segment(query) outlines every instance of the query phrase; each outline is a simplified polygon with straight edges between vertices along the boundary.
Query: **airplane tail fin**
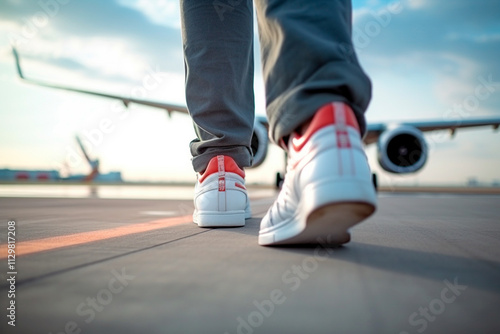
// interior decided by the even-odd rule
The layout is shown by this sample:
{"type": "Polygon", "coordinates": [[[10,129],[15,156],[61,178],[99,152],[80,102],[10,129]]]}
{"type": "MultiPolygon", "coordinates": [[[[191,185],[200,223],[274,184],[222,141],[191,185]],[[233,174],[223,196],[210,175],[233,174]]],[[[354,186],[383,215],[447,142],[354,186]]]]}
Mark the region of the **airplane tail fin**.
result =
{"type": "Polygon", "coordinates": [[[16,63],[17,70],[18,74],[21,79],[24,79],[24,77],[20,64],[19,55],[15,47],[12,47],[12,52],[14,56],[16,63]]]}
{"type": "Polygon", "coordinates": [[[78,144],[80,148],[91,168],[91,172],[83,179],[86,181],[93,181],[99,174],[99,159],[92,160],[88,154],[79,136],[77,134],[76,139],[78,144]]]}
{"type": "Polygon", "coordinates": [[[76,140],[80,148],[88,163],[92,166],[92,160],[88,154],[79,136],[77,134],[76,139],[76,140]]]}

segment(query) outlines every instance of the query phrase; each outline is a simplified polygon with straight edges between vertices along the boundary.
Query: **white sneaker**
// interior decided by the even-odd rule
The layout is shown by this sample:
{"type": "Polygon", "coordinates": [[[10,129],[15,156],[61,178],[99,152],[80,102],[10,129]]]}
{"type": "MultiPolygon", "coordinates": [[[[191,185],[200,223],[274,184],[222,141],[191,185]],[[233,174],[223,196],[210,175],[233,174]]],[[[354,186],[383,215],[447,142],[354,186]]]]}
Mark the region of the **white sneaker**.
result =
{"type": "Polygon", "coordinates": [[[211,159],[204,173],[198,175],[198,180],[195,186],[194,207],[193,221],[201,227],[233,227],[245,225],[245,219],[251,217],[251,211],[247,191],[245,185],[245,172],[239,168],[233,159],[227,156],[220,155],[211,159]]]}
{"type": "Polygon", "coordinates": [[[287,170],[283,187],[278,197],[261,222],[259,237],[259,245],[302,244],[342,244],[350,241],[349,229],[372,214],[376,208],[376,193],[372,182],[371,173],[363,147],[358,124],[353,112],[345,103],[335,102],[320,108],[313,118],[306,132],[301,136],[294,134],[289,138],[287,170]]]}

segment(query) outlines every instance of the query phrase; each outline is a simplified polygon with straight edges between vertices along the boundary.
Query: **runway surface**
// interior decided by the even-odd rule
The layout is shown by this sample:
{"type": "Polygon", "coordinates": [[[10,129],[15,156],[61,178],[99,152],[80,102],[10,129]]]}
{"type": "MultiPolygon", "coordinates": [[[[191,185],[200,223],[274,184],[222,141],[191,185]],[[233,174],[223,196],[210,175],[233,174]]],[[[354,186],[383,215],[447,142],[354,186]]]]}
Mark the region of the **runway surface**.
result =
{"type": "Polygon", "coordinates": [[[175,189],[172,196],[160,193],[162,197],[175,199],[133,198],[133,190],[125,196],[103,196],[99,189],[65,196],[55,191],[52,196],[27,194],[20,191],[10,197],[0,185],[0,208],[1,306],[1,333],[291,333],[500,333],[500,195],[380,194],[377,214],[354,229],[352,242],[341,248],[318,247],[274,248],[257,246],[257,237],[260,220],[274,199],[274,192],[257,189],[251,190],[253,216],[243,228],[202,229],[193,224],[190,217],[193,207],[188,195],[192,190],[175,189]],[[15,221],[16,258],[14,275],[8,275],[8,221],[15,221]],[[15,300],[15,327],[8,324],[9,304],[15,300]],[[13,287],[7,279],[15,276],[15,297],[8,295],[13,287]]]}

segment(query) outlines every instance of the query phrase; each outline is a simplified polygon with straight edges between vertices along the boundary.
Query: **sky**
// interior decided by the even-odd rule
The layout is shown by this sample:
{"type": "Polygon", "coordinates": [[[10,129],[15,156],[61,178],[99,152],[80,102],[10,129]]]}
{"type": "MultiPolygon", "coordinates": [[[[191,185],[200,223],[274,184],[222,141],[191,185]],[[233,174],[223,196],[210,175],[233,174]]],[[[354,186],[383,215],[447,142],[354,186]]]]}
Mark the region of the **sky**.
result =
{"type": "MultiPolygon", "coordinates": [[[[90,167],[83,161],[75,140],[77,134],[83,138],[91,155],[100,159],[102,172],[121,171],[125,179],[131,181],[195,181],[188,145],[195,136],[190,117],[180,114],[168,115],[161,110],[142,106],[132,106],[127,110],[112,100],[29,85],[17,79],[10,45],[15,45],[21,55],[24,72],[28,76],[70,86],[184,105],[184,73],[178,0],[1,0],[0,8],[0,168],[58,169],[63,173],[86,173],[90,167]]],[[[353,4],[353,42],[361,63],[373,82],[373,98],[367,113],[368,122],[391,122],[414,120],[442,120],[500,116],[500,3],[495,0],[405,0],[401,1],[355,0],[353,4]],[[485,81],[491,81],[488,98],[474,99],[477,89],[485,81]]],[[[473,177],[484,185],[500,180],[500,133],[487,128],[471,130],[460,130],[453,139],[446,132],[427,134],[426,138],[430,149],[428,162],[421,171],[410,175],[394,175],[383,171],[377,163],[377,150],[374,144],[366,150],[372,168],[383,185],[416,184],[452,184],[463,185],[473,177]]],[[[270,147],[267,160],[261,167],[247,171],[247,182],[273,183],[276,172],[284,169],[283,153],[276,147],[270,147]]],[[[265,115],[264,91],[258,53],[258,40],[256,31],[256,74],[255,78],[256,114],[265,115]]]]}

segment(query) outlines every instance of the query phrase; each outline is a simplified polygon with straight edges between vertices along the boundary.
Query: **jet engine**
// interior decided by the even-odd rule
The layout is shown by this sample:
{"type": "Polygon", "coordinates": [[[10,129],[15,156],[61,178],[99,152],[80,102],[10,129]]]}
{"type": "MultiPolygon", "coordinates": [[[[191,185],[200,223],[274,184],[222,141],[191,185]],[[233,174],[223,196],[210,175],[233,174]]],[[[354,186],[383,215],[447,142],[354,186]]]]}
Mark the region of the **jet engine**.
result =
{"type": "Polygon", "coordinates": [[[261,123],[260,118],[256,118],[254,125],[253,135],[251,141],[251,147],[253,155],[253,163],[251,168],[257,167],[263,163],[266,158],[269,140],[268,137],[268,130],[264,124],[268,123],[261,123]]]}
{"type": "Polygon", "coordinates": [[[428,151],[426,142],[421,131],[411,126],[403,125],[385,131],[380,136],[377,144],[378,148],[378,160],[381,167],[386,171],[393,173],[412,173],[418,171],[425,165],[428,155],[428,151]]]}

